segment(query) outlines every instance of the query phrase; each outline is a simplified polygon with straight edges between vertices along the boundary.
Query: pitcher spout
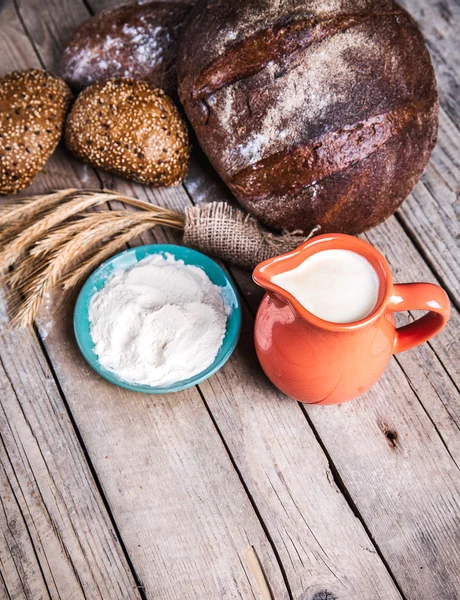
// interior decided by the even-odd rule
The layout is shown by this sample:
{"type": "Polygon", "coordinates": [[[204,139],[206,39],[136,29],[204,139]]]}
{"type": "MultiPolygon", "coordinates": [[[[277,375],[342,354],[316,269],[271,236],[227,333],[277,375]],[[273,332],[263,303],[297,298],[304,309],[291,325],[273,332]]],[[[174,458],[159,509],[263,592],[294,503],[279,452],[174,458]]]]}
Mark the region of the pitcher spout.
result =
{"type": "Polygon", "coordinates": [[[343,234],[323,234],[307,240],[295,249],[289,252],[269,259],[257,265],[253,272],[253,280],[267,292],[270,296],[288,304],[298,317],[321,329],[340,331],[352,331],[364,326],[370,321],[377,318],[392,290],[392,278],[383,256],[365,241],[355,237],[343,234]],[[338,323],[321,319],[310,312],[288,291],[276,283],[278,276],[295,269],[316,253],[333,249],[348,250],[361,255],[372,265],[379,279],[379,286],[378,299],[375,305],[375,310],[366,317],[356,321],[338,323]]]}
{"type": "Polygon", "coordinates": [[[305,259],[302,253],[306,250],[313,240],[308,240],[293,250],[287,253],[270,258],[257,265],[253,272],[252,276],[255,283],[267,291],[273,291],[274,286],[278,295],[283,296],[284,290],[273,285],[272,281],[273,277],[279,274],[293,269],[305,259]]]}

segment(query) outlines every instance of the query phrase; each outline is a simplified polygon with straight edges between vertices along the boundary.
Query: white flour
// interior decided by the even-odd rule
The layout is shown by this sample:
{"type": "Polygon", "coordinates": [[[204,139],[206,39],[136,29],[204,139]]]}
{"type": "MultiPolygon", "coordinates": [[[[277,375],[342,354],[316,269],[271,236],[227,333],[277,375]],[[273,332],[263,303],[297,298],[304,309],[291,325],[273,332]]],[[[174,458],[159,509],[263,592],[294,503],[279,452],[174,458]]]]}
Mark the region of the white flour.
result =
{"type": "Polygon", "coordinates": [[[148,256],[130,269],[115,273],[101,290],[93,296],[89,308],[90,330],[100,364],[126,382],[155,386],[165,386],[196,375],[212,364],[222,343],[226,328],[227,314],[219,286],[213,284],[203,270],[177,260],[168,253],[164,259],[161,255],[148,256]]]}

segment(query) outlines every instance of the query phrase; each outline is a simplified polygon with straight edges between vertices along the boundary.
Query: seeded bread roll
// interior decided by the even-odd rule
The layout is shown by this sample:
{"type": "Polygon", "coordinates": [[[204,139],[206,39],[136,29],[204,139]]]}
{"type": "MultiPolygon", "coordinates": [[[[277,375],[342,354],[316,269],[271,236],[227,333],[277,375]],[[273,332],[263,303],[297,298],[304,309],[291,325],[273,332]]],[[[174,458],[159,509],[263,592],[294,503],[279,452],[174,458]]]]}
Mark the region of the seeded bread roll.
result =
{"type": "Polygon", "coordinates": [[[427,162],[436,140],[438,116],[438,96],[433,68],[420,31],[411,16],[392,0],[240,0],[231,3],[223,0],[204,0],[192,10],[180,41],[178,61],[179,95],[203,149],[218,172],[242,204],[265,224],[274,228],[309,230],[318,223],[324,232],[339,231],[356,234],[380,223],[397,209],[417,182],[427,162]]]}
{"type": "Polygon", "coordinates": [[[15,193],[29,185],[37,174],[43,167],[55,149],[62,135],[66,115],[72,99],[72,94],[65,82],[45,70],[30,69],[21,71],[14,71],[0,78],[0,194],[10,194],[15,193]]]}
{"type": "Polygon", "coordinates": [[[177,37],[184,20],[191,7],[186,4],[166,2],[148,2],[140,4],[127,4],[103,11],[85,22],[75,30],[64,51],[61,61],[61,74],[71,87],[78,91],[93,83],[117,77],[144,79],[170,94],[176,94],[176,74],[175,65],[177,37]]]}
{"type": "Polygon", "coordinates": [[[146,82],[129,79],[114,79],[107,82],[93,84],[80,93],[67,119],[65,130],[65,141],[68,148],[79,158],[93,165],[135,181],[156,186],[168,186],[180,184],[186,174],[190,150],[186,126],[174,103],[162,90],[154,88],[146,82]]]}

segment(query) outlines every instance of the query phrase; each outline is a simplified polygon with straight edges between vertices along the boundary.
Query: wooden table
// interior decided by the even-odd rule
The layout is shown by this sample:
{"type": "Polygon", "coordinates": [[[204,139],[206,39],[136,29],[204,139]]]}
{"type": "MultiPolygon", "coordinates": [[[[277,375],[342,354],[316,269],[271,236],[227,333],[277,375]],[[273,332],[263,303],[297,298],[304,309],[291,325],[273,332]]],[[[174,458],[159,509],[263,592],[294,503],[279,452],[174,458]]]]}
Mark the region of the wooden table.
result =
{"type": "MultiPolygon", "coordinates": [[[[364,236],[387,256],[397,281],[420,280],[439,282],[450,294],[454,310],[448,328],[429,343],[393,358],[385,375],[368,394],[349,404],[327,408],[302,406],[275,391],[260,371],[252,347],[253,317],[261,295],[244,271],[230,269],[242,295],[246,322],[238,348],[224,368],[201,386],[171,396],[143,396],[116,388],[94,375],[78,353],[71,330],[72,299],[53,298],[32,333],[9,331],[2,299],[0,355],[0,598],[16,599],[162,599],[167,600],[264,599],[245,557],[245,549],[254,547],[274,599],[319,600],[435,600],[460,598],[460,476],[459,313],[460,268],[455,203],[459,188],[460,112],[460,6],[457,0],[408,0],[404,2],[421,25],[435,63],[441,96],[439,140],[424,177],[397,215],[364,236]]],[[[0,71],[42,66],[55,72],[63,45],[74,27],[113,1],[109,0],[1,0],[0,5],[0,71]]],[[[34,184],[32,192],[65,187],[110,187],[179,210],[194,202],[227,198],[225,189],[197,155],[183,188],[154,190],[127,182],[81,164],[60,147],[34,184]]],[[[142,242],[180,240],[169,231],[143,236],[142,242]]]]}

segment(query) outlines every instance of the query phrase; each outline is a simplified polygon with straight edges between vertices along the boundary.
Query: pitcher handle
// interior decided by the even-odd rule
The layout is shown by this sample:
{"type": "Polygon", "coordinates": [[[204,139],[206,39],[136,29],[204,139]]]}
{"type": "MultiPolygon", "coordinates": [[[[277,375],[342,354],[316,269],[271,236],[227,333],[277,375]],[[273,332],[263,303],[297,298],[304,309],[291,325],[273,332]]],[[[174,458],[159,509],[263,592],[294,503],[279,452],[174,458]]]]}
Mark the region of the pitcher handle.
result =
{"type": "Polygon", "coordinates": [[[425,310],[430,312],[411,323],[396,329],[396,335],[394,344],[393,353],[398,353],[412,348],[430,339],[444,328],[450,316],[450,304],[446,292],[440,287],[434,284],[426,283],[410,283],[406,284],[394,284],[393,293],[387,306],[388,312],[396,312],[410,310],[425,310]]]}

